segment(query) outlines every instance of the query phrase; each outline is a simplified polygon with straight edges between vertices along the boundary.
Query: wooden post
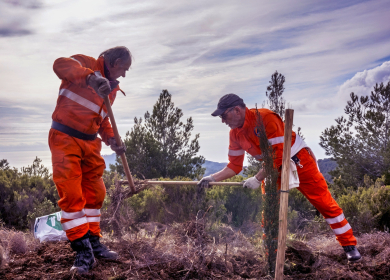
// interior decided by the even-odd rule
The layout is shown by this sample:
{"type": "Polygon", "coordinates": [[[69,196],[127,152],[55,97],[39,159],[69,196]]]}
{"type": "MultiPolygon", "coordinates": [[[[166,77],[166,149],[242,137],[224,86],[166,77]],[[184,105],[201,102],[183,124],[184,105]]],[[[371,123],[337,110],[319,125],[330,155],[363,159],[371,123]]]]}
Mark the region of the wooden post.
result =
{"type": "Polygon", "coordinates": [[[291,153],[291,146],[292,132],[293,118],[294,110],[290,109],[286,109],[285,114],[284,144],[282,164],[281,185],[280,200],[279,223],[278,245],[277,254],[275,273],[275,280],[283,280],[283,273],[285,257],[287,226],[288,199],[289,181],[289,172],[291,153]]]}
{"type": "MultiPolygon", "coordinates": [[[[104,99],[104,100],[107,110],[110,120],[114,133],[115,138],[118,145],[120,145],[122,142],[117,128],[110,101],[108,96],[107,95],[104,99]]],[[[136,191],[133,179],[128,165],[125,153],[124,153],[120,155],[120,156],[125,173],[131,190],[134,194],[136,191]]]]}

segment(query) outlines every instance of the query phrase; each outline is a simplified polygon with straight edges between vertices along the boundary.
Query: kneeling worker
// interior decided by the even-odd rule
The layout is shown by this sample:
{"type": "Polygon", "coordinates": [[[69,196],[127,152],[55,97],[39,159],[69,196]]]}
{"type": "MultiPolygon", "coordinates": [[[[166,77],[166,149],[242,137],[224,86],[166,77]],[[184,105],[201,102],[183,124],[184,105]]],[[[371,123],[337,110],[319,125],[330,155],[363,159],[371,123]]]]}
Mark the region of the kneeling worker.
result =
{"type": "MultiPolygon", "coordinates": [[[[294,131],[292,134],[292,142],[291,155],[297,164],[298,177],[300,182],[298,189],[324,217],[336,236],[336,238],[344,249],[346,253],[348,261],[356,261],[362,257],[356,247],[357,242],[351,227],[345,218],[342,210],[329,192],[326,181],[318,169],[315,157],[311,150],[302,139],[294,131]]],[[[211,115],[220,117],[222,122],[230,127],[229,160],[228,165],[220,171],[214,174],[202,178],[198,185],[200,187],[208,187],[208,183],[221,181],[234,176],[242,170],[245,152],[246,152],[261,161],[261,153],[258,136],[256,134],[257,118],[256,113],[256,109],[248,109],[241,98],[234,94],[227,94],[220,99],[217,108],[211,115]]],[[[267,137],[273,148],[276,156],[274,164],[280,172],[282,163],[284,136],[284,124],[280,116],[268,109],[257,109],[261,116],[263,121],[267,137]]],[[[264,169],[260,169],[258,173],[253,177],[247,179],[244,184],[245,188],[257,189],[266,176],[264,169]]]]}
{"type": "Polygon", "coordinates": [[[53,70],[62,81],[60,88],[56,107],[52,116],[52,127],[49,133],[49,144],[52,155],[53,173],[53,180],[56,185],[60,199],[57,203],[61,209],[61,221],[62,227],[71,243],[71,248],[77,252],[75,262],[71,269],[81,274],[89,271],[96,263],[95,258],[116,259],[118,254],[108,249],[100,243],[100,212],[106,192],[102,177],[105,166],[105,162],[100,154],[102,141],[118,154],[124,153],[125,147],[115,141],[113,130],[107,116],[107,111],[103,98],[107,96],[112,104],[119,89],[117,78],[125,76],[131,65],[132,59],[130,51],[125,47],[114,47],[103,52],[98,59],[79,54],[66,58],[58,58],[54,63],[53,70]],[[101,138],[96,137],[99,133],[101,138]]]}

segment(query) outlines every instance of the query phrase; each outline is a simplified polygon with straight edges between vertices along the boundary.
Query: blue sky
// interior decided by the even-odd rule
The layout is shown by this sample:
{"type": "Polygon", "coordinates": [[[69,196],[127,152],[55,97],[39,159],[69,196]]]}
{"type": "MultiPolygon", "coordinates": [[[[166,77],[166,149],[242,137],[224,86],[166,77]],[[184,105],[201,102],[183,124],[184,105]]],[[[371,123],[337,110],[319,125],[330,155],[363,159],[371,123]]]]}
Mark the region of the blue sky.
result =
{"type": "MultiPolygon", "coordinates": [[[[70,1],[2,0],[0,6],[0,158],[6,158],[12,166],[19,167],[31,164],[36,155],[41,158],[46,166],[51,166],[47,137],[51,121],[51,114],[55,106],[60,82],[52,70],[54,59],[80,53],[96,57],[104,50],[113,46],[124,45],[130,49],[135,59],[127,77],[121,80],[121,87],[128,95],[118,97],[113,107],[120,132],[123,136],[132,128],[134,116],[141,117],[147,110],[151,110],[162,89],[168,89],[176,105],[182,109],[186,117],[193,116],[196,133],[200,133],[201,154],[209,160],[222,162],[227,161],[228,139],[228,127],[210,115],[222,95],[232,92],[241,96],[249,107],[263,103],[268,82],[275,69],[286,77],[284,98],[295,111],[295,126],[301,126],[307,142],[319,159],[326,156],[318,144],[321,132],[334,123],[336,117],[341,116],[350,92],[354,91],[359,95],[368,94],[376,82],[387,82],[390,77],[390,1],[218,1],[126,1],[122,0],[70,1]]],[[[112,151],[105,147],[101,153],[108,154],[112,151]]]]}

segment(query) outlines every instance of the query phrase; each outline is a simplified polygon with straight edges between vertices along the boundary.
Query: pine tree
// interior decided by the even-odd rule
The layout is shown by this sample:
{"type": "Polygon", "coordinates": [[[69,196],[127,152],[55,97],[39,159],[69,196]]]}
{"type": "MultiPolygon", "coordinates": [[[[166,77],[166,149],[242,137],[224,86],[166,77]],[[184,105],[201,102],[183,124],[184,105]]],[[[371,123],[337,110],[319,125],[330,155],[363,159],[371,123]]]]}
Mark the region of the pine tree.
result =
{"type": "Polygon", "coordinates": [[[386,182],[390,182],[390,83],[389,81],[387,85],[381,84],[376,84],[370,96],[361,96],[360,98],[352,92],[350,95],[351,100],[348,101],[344,111],[347,116],[342,116],[336,119],[336,124],[324,130],[320,138],[320,144],[325,150],[327,155],[331,156],[337,162],[338,166],[336,170],[329,173],[337,178],[337,183],[346,187],[364,185],[364,175],[368,175],[374,180],[386,174],[386,182]]]}
{"type": "Polygon", "coordinates": [[[284,87],[285,77],[281,74],[276,71],[275,72],[271,77],[271,81],[269,81],[269,84],[267,88],[266,95],[268,98],[267,102],[269,106],[270,110],[271,110],[276,113],[284,120],[285,112],[285,101],[282,96],[285,88],[284,87]]]}
{"type": "MultiPolygon", "coordinates": [[[[196,136],[191,141],[191,133],[194,127],[192,117],[188,118],[185,123],[181,121],[183,114],[182,110],[174,106],[171,95],[167,90],[163,90],[153,108],[152,113],[146,112],[144,116],[145,121],[135,119],[135,124],[132,130],[126,134],[125,143],[127,147],[126,156],[129,162],[129,165],[133,173],[140,177],[151,178],[159,177],[172,178],[179,176],[194,178],[200,177],[204,172],[202,165],[205,160],[203,156],[196,156],[200,148],[198,140],[199,134],[194,135],[196,136]]],[[[119,166],[117,164],[117,169],[121,171],[119,166]]]]}

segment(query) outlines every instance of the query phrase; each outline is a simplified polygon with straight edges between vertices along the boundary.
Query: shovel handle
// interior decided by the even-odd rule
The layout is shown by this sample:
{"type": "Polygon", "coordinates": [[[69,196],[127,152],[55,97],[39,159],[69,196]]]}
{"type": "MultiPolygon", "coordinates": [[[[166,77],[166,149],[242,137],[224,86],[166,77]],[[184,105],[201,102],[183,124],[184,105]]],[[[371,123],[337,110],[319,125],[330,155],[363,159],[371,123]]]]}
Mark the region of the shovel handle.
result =
{"type": "MultiPolygon", "coordinates": [[[[117,145],[122,144],[122,143],[117,127],[113,113],[111,106],[111,104],[108,96],[107,95],[104,99],[104,100],[108,114],[114,134],[117,145]]],[[[124,153],[120,155],[120,156],[124,170],[125,173],[132,193],[135,193],[136,191],[133,179],[128,165],[125,153],[124,153]]]]}

